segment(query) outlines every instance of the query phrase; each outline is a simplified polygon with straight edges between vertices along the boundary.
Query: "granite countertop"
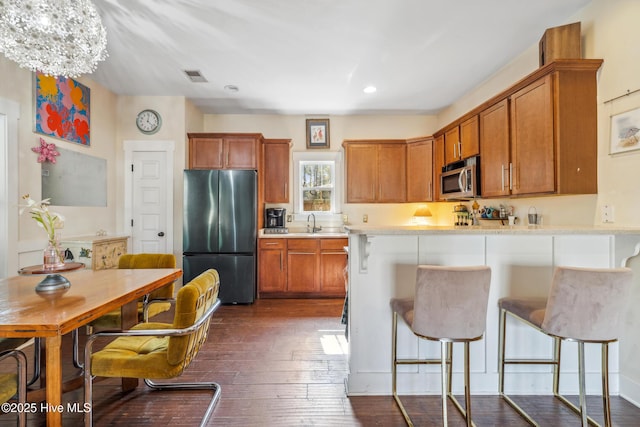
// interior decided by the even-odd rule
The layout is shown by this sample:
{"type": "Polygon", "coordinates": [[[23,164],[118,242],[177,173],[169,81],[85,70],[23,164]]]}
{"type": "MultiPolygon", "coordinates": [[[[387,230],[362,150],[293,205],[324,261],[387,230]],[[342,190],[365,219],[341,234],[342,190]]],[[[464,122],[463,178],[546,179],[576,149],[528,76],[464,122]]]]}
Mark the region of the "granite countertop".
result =
{"type": "Polygon", "coordinates": [[[347,232],[343,231],[339,231],[331,229],[324,230],[314,233],[310,233],[303,230],[305,229],[292,229],[287,233],[280,234],[278,233],[274,234],[270,234],[264,233],[264,229],[261,229],[258,234],[258,238],[326,238],[347,238],[348,236],[347,232]]]}
{"type": "Polygon", "coordinates": [[[370,225],[349,225],[344,227],[349,234],[378,235],[402,235],[425,234],[469,234],[502,235],[531,234],[547,235],[552,234],[556,235],[561,234],[640,234],[640,227],[586,226],[510,226],[506,225],[482,226],[404,226],[384,225],[380,226],[370,225]]]}

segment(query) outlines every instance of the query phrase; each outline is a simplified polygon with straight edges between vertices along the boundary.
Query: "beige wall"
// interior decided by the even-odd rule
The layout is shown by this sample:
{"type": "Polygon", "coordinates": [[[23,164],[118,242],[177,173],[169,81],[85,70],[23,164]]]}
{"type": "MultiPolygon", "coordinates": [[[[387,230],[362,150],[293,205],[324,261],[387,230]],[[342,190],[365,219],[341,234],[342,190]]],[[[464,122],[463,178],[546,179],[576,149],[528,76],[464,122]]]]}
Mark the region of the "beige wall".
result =
{"type": "MultiPolygon", "coordinates": [[[[65,226],[61,233],[67,236],[90,233],[103,229],[113,234],[117,229],[115,221],[116,191],[116,178],[114,156],[116,96],[108,90],[86,78],[79,78],[78,81],[91,88],[91,146],[87,147],[42,135],[47,142],[67,150],[80,152],[107,160],[107,207],[57,207],[53,209],[66,217],[65,226]]],[[[37,154],[32,152],[31,148],[39,144],[40,135],[33,132],[33,74],[0,55],[0,96],[18,103],[20,107],[20,116],[18,132],[18,195],[29,193],[34,199],[41,199],[41,164],[36,162],[37,154]]],[[[19,218],[18,237],[18,262],[20,266],[41,262],[41,252],[47,239],[44,233],[27,214],[19,218]]],[[[9,271],[14,271],[19,267],[10,264],[9,271]]],[[[15,200],[15,208],[21,201],[15,200]]]]}

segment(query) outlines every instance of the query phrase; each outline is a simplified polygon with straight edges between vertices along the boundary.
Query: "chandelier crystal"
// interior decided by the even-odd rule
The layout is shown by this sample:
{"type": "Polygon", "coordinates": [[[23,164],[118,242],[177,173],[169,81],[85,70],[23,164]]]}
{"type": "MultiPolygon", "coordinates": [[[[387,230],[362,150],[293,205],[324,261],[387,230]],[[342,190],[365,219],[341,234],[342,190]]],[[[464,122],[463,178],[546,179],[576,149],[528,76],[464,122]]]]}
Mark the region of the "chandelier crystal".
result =
{"type": "Polygon", "coordinates": [[[0,51],[8,58],[16,62],[22,67],[54,76],[74,77],[95,71],[98,62],[107,58],[106,43],[106,32],[94,4],[89,0],[0,0],[0,51]]]}

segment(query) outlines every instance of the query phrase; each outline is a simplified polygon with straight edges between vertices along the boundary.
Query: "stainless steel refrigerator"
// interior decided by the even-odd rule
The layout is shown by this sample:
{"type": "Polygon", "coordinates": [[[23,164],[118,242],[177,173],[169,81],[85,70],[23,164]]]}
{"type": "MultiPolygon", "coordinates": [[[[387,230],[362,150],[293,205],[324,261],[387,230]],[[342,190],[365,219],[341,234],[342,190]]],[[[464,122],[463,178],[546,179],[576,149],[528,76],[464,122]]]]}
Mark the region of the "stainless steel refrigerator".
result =
{"type": "Polygon", "coordinates": [[[185,284],[202,272],[210,268],[215,268],[220,276],[220,298],[222,303],[253,303],[256,291],[257,183],[256,171],[248,170],[184,170],[183,252],[183,279],[185,284]]]}

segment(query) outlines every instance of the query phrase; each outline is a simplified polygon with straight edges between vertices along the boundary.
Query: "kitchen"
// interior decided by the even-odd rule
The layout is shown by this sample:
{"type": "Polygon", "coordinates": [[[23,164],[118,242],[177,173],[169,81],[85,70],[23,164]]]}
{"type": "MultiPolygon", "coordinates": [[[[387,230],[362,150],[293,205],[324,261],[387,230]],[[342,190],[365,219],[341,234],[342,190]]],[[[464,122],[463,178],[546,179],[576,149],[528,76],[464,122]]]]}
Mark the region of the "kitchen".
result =
{"type": "MultiPolygon", "coordinates": [[[[520,221],[524,221],[529,208],[533,205],[549,226],[602,225],[602,206],[613,206],[613,226],[640,227],[637,213],[640,209],[636,185],[639,179],[638,152],[610,155],[610,123],[612,115],[631,110],[640,105],[640,95],[634,92],[640,85],[637,55],[628,53],[639,43],[635,24],[640,11],[636,2],[624,1],[594,0],[565,22],[583,22],[583,57],[605,59],[598,74],[597,135],[598,193],[594,194],[480,200],[480,206],[496,206],[507,201],[520,221]]],[[[177,177],[187,164],[186,135],[190,132],[259,132],[267,138],[286,138],[292,140],[291,153],[305,151],[305,115],[249,114],[204,114],[192,103],[179,96],[145,96],[117,95],[95,82],[89,76],[79,79],[92,88],[95,144],[91,147],[92,154],[108,159],[108,205],[100,208],[62,208],[62,214],[73,219],[64,230],[65,235],[85,234],[88,230],[103,229],[115,232],[127,229],[122,212],[124,204],[124,167],[123,140],[175,140],[174,169],[177,177]],[[141,110],[150,106],[169,118],[162,129],[152,137],[139,135],[131,118],[141,110]]],[[[331,115],[330,151],[342,153],[342,141],[347,140],[376,139],[409,139],[432,134],[538,68],[538,47],[536,38],[529,48],[487,80],[436,115],[331,115]]],[[[31,128],[32,102],[31,98],[32,74],[2,57],[0,63],[4,83],[0,87],[0,96],[18,104],[17,146],[8,150],[18,167],[7,172],[15,189],[8,193],[10,201],[39,187],[40,175],[30,151],[36,139],[31,128]]],[[[353,226],[368,225],[410,224],[421,203],[343,203],[341,212],[353,226]]],[[[32,265],[42,247],[39,233],[27,220],[12,213],[8,220],[19,227],[9,227],[7,244],[18,252],[8,254],[8,271],[16,271],[19,265],[32,265]]],[[[432,216],[426,220],[431,225],[452,225],[454,203],[428,203],[432,216]]],[[[175,178],[173,186],[174,193],[173,230],[182,230],[183,180],[175,178]]],[[[288,202],[271,204],[266,207],[283,207],[292,215],[296,211],[292,199],[288,202]]],[[[173,253],[182,254],[182,240],[174,232],[173,253]]],[[[293,220],[288,228],[306,228],[306,216],[293,220]]],[[[323,221],[320,217],[317,224],[324,227],[336,226],[338,221],[323,221]]]]}

